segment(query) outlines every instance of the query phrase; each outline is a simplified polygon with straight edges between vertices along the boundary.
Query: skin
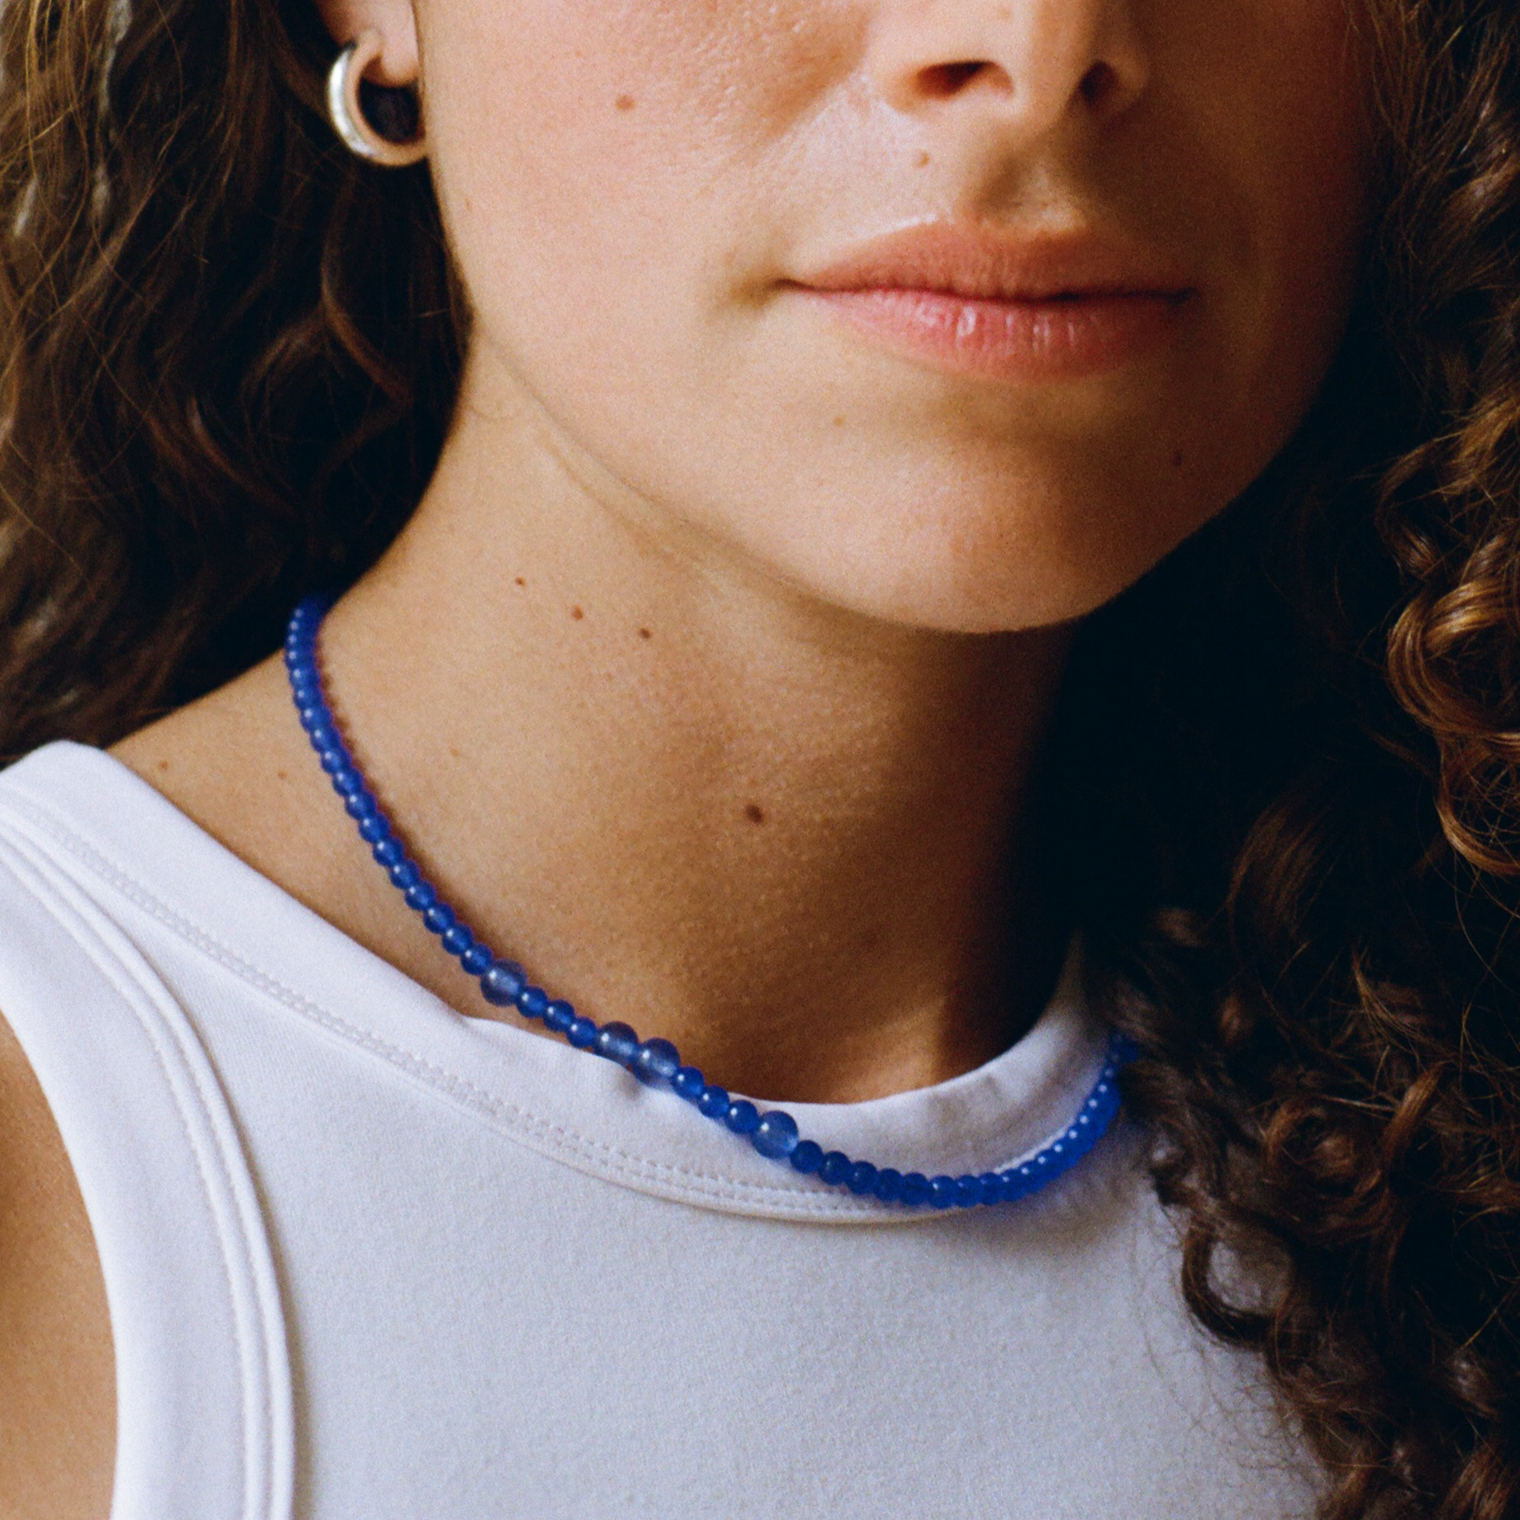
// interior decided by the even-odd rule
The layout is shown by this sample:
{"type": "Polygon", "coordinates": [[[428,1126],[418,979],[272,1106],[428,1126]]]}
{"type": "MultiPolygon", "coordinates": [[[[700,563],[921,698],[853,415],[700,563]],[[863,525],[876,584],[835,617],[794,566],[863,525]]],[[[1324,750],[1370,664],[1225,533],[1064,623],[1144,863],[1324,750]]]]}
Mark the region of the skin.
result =
{"type": "MultiPolygon", "coordinates": [[[[1040,747],[1073,622],[1129,585],[1255,478],[1300,421],[1339,343],[1355,282],[1368,177],[1359,56],[1341,7],[1318,0],[645,0],[325,0],[322,14],[340,42],[374,27],[386,42],[376,79],[421,84],[435,184],[476,319],[459,416],[436,476],[398,545],[331,615],[323,646],[334,699],[360,758],[420,855],[476,929],[590,1014],[671,1038],[716,1081],[773,1100],[851,1101],[942,1080],[988,1059],[1026,1029],[1047,995],[1066,932],[1046,885],[1037,809],[1040,747]],[[1128,364],[1079,380],[1030,385],[955,374],[884,349],[824,315],[788,283],[872,236],[930,219],[988,223],[1034,238],[1092,227],[1164,255],[1197,291],[1171,340],[1128,364]]],[[[1,1151],[0,1292],[29,1330],[0,1364],[0,1517],[102,1515],[112,1435],[107,1319],[66,1158],[18,1052],[0,1063],[1,1151]]],[[[320,779],[273,661],[118,746],[118,756],[257,869],[466,1014],[485,1011],[372,865],[320,779]]]]}

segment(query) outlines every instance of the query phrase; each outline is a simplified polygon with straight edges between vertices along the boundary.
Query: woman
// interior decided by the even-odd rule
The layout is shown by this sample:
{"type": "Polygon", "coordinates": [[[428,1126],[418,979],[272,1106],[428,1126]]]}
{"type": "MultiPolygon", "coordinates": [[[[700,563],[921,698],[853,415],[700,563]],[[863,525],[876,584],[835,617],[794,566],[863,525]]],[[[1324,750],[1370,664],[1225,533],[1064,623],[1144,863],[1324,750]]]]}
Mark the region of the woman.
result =
{"type": "Polygon", "coordinates": [[[1515,905],[1520,42],[1493,0],[710,0],[703,4],[355,0],[24,4],[3,14],[4,750],[22,758],[0,781],[0,1098],[1,1486],[15,1516],[692,1515],[752,1502],[786,1515],[1505,1516],[1520,1506],[1515,905]]]}

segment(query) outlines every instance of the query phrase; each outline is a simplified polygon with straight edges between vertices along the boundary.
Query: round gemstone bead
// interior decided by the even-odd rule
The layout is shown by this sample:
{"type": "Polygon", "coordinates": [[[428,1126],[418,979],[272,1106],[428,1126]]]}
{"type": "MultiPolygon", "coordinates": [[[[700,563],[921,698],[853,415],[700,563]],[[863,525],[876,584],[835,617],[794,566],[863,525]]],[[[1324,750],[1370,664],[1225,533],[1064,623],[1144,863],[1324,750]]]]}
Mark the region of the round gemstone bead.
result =
{"type": "Polygon", "coordinates": [[[392,827],[384,816],[377,813],[360,820],[358,830],[359,836],[367,843],[373,844],[390,835],[392,827]]]}
{"type": "Polygon", "coordinates": [[[442,933],[441,942],[443,949],[453,956],[462,957],[474,944],[473,935],[470,930],[461,924],[456,923],[442,933]]]}
{"type": "Polygon", "coordinates": [[[1017,1169],[1009,1169],[999,1174],[1002,1197],[1004,1201],[1013,1202],[1028,1195],[1028,1185],[1017,1169]]]}
{"type": "Polygon", "coordinates": [[[726,1115],[729,1107],[730,1099],[727,1089],[714,1085],[707,1085],[697,1103],[698,1110],[706,1117],[721,1121],[726,1115]]]}
{"type": "MultiPolygon", "coordinates": [[[[379,810],[375,799],[361,786],[346,797],[344,807],[349,816],[357,820],[374,816],[379,810]]],[[[338,779],[334,776],[335,788],[338,779]]]]}
{"type": "Polygon", "coordinates": [[[877,1168],[871,1163],[866,1161],[856,1161],[846,1181],[846,1185],[852,1193],[863,1196],[873,1192],[878,1178],[877,1168]]]}
{"type": "Polygon", "coordinates": [[[652,1085],[668,1083],[682,1064],[676,1047],[668,1040],[657,1038],[642,1043],[635,1054],[631,1068],[642,1081],[652,1085]]]}
{"type": "Polygon", "coordinates": [[[984,1200],[984,1186],[979,1176],[963,1175],[955,1181],[955,1203],[958,1207],[971,1208],[979,1206],[984,1200]]]}
{"type": "Polygon", "coordinates": [[[477,942],[470,945],[460,957],[462,969],[468,974],[478,977],[489,969],[494,961],[489,948],[477,942]]]}
{"type": "Polygon", "coordinates": [[[1004,1184],[999,1174],[992,1172],[981,1174],[980,1180],[982,1187],[982,1204],[991,1205],[1004,1201],[1004,1184]]]}
{"type": "Polygon", "coordinates": [[[416,865],[409,860],[404,859],[389,868],[388,875],[393,885],[405,893],[420,881],[420,873],[416,865]]]}
{"type": "Polygon", "coordinates": [[[454,910],[444,903],[435,902],[426,909],[423,916],[424,925],[429,931],[440,935],[453,926],[456,920],[454,910]]]}
{"type": "Polygon", "coordinates": [[[737,1135],[752,1135],[760,1124],[760,1115],[754,1105],[747,1100],[739,1099],[731,1102],[724,1120],[728,1128],[737,1135]]]}
{"type": "Polygon", "coordinates": [[[784,1111],[773,1110],[765,1113],[751,1136],[751,1142],[758,1152],[769,1159],[778,1160],[788,1157],[800,1141],[795,1120],[784,1111]]]}
{"type": "Polygon", "coordinates": [[[597,1034],[594,1048],[597,1054],[620,1065],[627,1065],[632,1059],[639,1045],[638,1035],[627,1023],[615,1022],[604,1024],[597,1034]]]}
{"type": "MultiPolygon", "coordinates": [[[[357,770],[350,767],[335,771],[330,778],[334,791],[345,800],[345,806],[348,800],[363,795],[369,795],[364,779],[357,770]]],[[[359,816],[351,813],[350,816],[359,816]]]]}
{"type": "Polygon", "coordinates": [[[557,999],[547,1002],[543,1016],[543,1021],[546,1028],[555,1033],[567,1033],[577,1016],[575,1009],[569,1002],[557,999]]]}
{"type": "Polygon", "coordinates": [[[699,1102],[706,1088],[705,1076],[700,1069],[692,1066],[684,1066],[679,1068],[671,1080],[672,1089],[681,1097],[689,1102],[695,1103],[699,1102]]]}
{"type": "Polygon", "coordinates": [[[842,1152],[835,1150],[827,1153],[823,1156],[818,1175],[822,1181],[831,1185],[841,1185],[848,1179],[853,1165],[850,1158],[842,1152]]]}
{"type": "Polygon", "coordinates": [[[374,845],[372,852],[373,857],[379,864],[388,867],[401,863],[405,858],[404,850],[399,841],[392,837],[388,837],[374,845]]]}
{"type": "Polygon", "coordinates": [[[928,1201],[930,1192],[929,1180],[922,1173],[910,1172],[902,1177],[900,1185],[899,1198],[904,1205],[911,1207],[920,1207],[928,1201]]]}
{"type": "Polygon", "coordinates": [[[789,1159],[793,1168],[800,1173],[807,1174],[816,1173],[823,1160],[823,1149],[815,1142],[810,1140],[801,1140],[791,1151],[789,1159]]]}
{"type": "Polygon", "coordinates": [[[486,1001],[496,1006],[507,1006],[514,1005],[527,984],[523,968],[515,962],[498,960],[481,976],[481,989],[486,1001]]]}
{"type": "Polygon", "coordinates": [[[947,1209],[953,1207],[957,1200],[957,1180],[947,1175],[939,1175],[931,1180],[929,1187],[929,1203],[936,1209],[947,1209]]]}
{"type": "Polygon", "coordinates": [[[405,902],[415,911],[424,912],[437,902],[437,891],[427,882],[419,879],[405,892],[405,902]]]}
{"type": "MultiPolygon", "coordinates": [[[[348,765],[348,759],[341,749],[335,748],[331,742],[319,742],[318,733],[311,735],[314,747],[318,748],[319,763],[324,771],[331,775],[348,765]]],[[[326,740],[331,741],[335,737],[330,729],[326,733],[326,740]]]]}
{"type": "Polygon", "coordinates": [[[896,1202],[900,1200],[903,1180],[900,1172],[893,1168],[883,1168],[878,1170],[873,1189],[874,1195],[882,1202],[896,1202]]]}
{"type": "Polygon", "coordinates": [[[549,1003],[548,995],[543,989],[534,985],[526,985],[517,995],[516,1003],[521,1015],[531,1019],[539,1019],[543,1017],[549,1003]]]}
{"type": "Polygon", "coordinates": [[[583,1050],[591,1048],[598,1038],[599,1031],[595,1023],[590,1019],[577,1014],[564,1032],[568,1043],[574,1048],[583,1050]]]}

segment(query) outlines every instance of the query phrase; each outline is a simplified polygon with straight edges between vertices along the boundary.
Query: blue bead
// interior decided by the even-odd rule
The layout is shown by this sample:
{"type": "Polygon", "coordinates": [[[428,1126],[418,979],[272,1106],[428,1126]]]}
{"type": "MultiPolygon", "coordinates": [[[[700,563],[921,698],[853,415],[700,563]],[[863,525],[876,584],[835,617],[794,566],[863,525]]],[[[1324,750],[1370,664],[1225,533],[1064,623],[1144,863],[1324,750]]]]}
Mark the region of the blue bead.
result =
{"type": "Polygon", "coordinates": [[[989,1172],[981,1175],[980,1180],[982,1187],[982,1203],[986,1205],[995,1205],[1005,1200],[1005,1194],[1003,1181],[999,1173],[989,1172]]]}
{"type": "Polygon", "coordinates": [[[878,1171],[873,1190],[875,1196],[882,1202],[895,1202],[900,1200],[903,1180],[901,1173],[893,1168],[883,1168],[878,1171]]]}
{"type": "Polygon", "coordinates": [[[800,1173],[807,1174],[816,1173],[823,1159],[822,1148],[813,1140],[800,1140],[790,1153],[789,1160],[792,1167],[800,1173]]]}
{"type": "Polygon", "coordinates": [[[930,1194],[930,1185],[927,1177],[917,1172],[910,1172],[902,1177],[899,1192],[899,1198],[904,1205],[911,1207],[920,1207],[928,1201],[930,1194]]]}
{"type": "Polygon", "coordinates": [[[445,903],[435,901],[423,913],[423,923],[430,932],[441,934],[453,926],[456,920],[454,910],[445,903]]]}
{"type": "Polygon", "coordinates": [[[527,984],[523,968],[513,961],[498,960],[481,976],[481,989],[486,1001],[496,1006],[514,1005],[527,984]]]}
{"type": "Polygon", "coordinates": [[[628,1065],[638,1048],[640,1042],[636,1032],[624,1022],[608,1022],[598,1032],[594,1048],[597,1054],[620,1065],[628,1065]]]}
{"type": "Polygon", "coordinates": [[[437,901],[437,891],[426,881],[420,880],[406,891],[405,898],[407,905],[417,911],[424,912],[432,907],[437,901]]]}
{"type": "Polygon", "coordinates": [[[360,820],[374,816],[379,812],[378,805],[367,790],[358,790],[347,797],[344,804],[345,810],[352,819],[360,820]]]}
{"type": "Polygon", "coordinates": [[[391,826],[384,816],[377,813],[373,816],[363,818],[359,823],[358,833],[365,842],[373,844],[390,835],[391,826]]]}
{"type": "Polygon", "coordinates": [[[1000,1173],[1001,1199],[1005,1202],[1014,1202],[1028,1195],[1029,1189],[1027,1182],[1013,1168],[1000,1173]]]}
{"type": "Polygon", "coordinates": [[[525,1017],[532,1019],[543,1018],[549,1003],[548,995],[543,988],[527,984],[519,993],[516,1001],[519,1012],[525,1017]]]}
{"type": "Polygon", "coordinates": [[[577,1014],[564,1032],[569,1045],[577,1049],[590,1049],[598,1039],[599,1032],[595,1022],[583,1016],[577,1014]]]}
{"type": "Polygon", "coordinates": [[[849,1176],[846,1180],[846,1185],[852,1193],[862,1196],[873,1193],[878,1179],[878,1170],[872,1163],[865,1161],[857,1161],[853,1166],[849,1176]]]}
{"type": "Polygon", "coordinates": [[[701,1114],[711,1119],[720,1120],[726,1116],[730,1101],[728,1090],[716,1085],[708,1085],[696,1104],[701,1114]]]}
{"type": "Polygon", "coordinates": [[[827,1153],[823,1156],[818,1175],[822,1181],[831,1185],[839,1185],[845,1183],[849,1176],[853,1166],[851,1159],[842,1152],[835,1150],[827,1153]]]}
{"type": "Polygon", "coordinates": [[[374,844],[372,851],[373,858],[380,864],[387,867],[398,864],[406,858],[402,845],[393,837],[388,837],[374,844]]]}
{"type": "Polygon", "coordinates": [[[327,714],[324,708],[308,701],[301,704],[298,708],[298,716],[302,727],[309,735],[314,728],[325,725],[327,721],[327,714]]]}
{"type": "Polygon", "coordinates": [[[642,1043],[636,1051],[630,1068],[641,1080],[650,1085],[668,1084],[682,1064],[676,1047],[668,1040],[657,1038],[642,1043]]]}
{"type": "Polygon", "coordinates": [[[958,1207],[971,1208],[981,1205],[984,1200],[984,1186],[979,1176],[963,1175],[956,1180],[954,1202],[958,1207]]]}
{"type": "Polygon", "coordinates": [[[756,1151],[769,1159],[778,1160],[787,1158],[800,1142],[796,1122],[788,1113],[778,1110],[765,1112],[751,1136],[751,1141],[756,1151]]]}
{"type": "Polygon", "coordinates": [[[350,799],[360,795],[369,795],[363,777],[351,767],[345,767],[331,773],[329,777],[333,789],[345,802],[345,810],[350,799]]]}
{"type": "Polygon", "coordinates": [[[461,957],[474,945],[473,933],[464,926],[457,923],[445,930],[441,937],[441,946],[448,953],[456,957],[461,957]]]}
{"type": "Polygon", "coordinates": [[[466,973],[478,977],[493,965],[493,957],[489,948],[477,942],[470,945],[460,958],[462,968],[466,973]]]}
{"type": "Polygon", "coordinates": [[[567,1033],[577,1016],[575,1009],[568,1001],[555,999],[547,1003],[543,1015],[544,1026],[554,1033],[567,1033]]]}
{"type": "Polygon", "coordinates": [[[414,862],[405,859],[389,868],[388,873],[392,884],[406,892],[421,881],[421,874],[414,862]]]}
{"type": "Polygon", "coordinates": [[[671,1086],[677,1095],[689,1102],[695,1103],[699,1102],[706,1088],[705,1076],[700,1069],[692,1066],[681,1066],[671,1080],[671,1086]]]}
{"type": "Polygon", "coordinates": [[[730,1103],[724,1122],[732,1132],[742,1135],[752,1135],[760,1125],[760,1115],[754,1105],[747,1100],[739,1099],[730,1103]]]}
{"type": "MultiPolygon", "coordinates": [[[[323,770],[330,775],[347,766],[349,762],[347,757],[342,750],[330,745],[324,745],[318,749],[319,762],[323,770]]],[[[316,744],[316,736],[313,734],[313,743],[316,744]]]]}

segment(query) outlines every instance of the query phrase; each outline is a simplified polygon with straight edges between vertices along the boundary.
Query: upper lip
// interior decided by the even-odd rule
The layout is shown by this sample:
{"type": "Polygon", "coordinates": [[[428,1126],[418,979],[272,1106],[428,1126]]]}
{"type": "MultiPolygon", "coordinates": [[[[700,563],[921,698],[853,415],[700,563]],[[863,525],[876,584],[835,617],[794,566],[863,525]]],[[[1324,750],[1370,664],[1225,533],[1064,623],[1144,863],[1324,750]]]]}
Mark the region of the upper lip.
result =
{"type": "Polygon", "coordinates": [[[971,299],[1032,302],[1086,296],[1184,296],[1193,289],[1189,280],[1160,256],[1129,241],[1094,231],[1024,234],[988,226],[937,222],[914,225],[859,245],[841,257],[790,282],[822,291],[901,289],[941,292],[971,299]]]}

